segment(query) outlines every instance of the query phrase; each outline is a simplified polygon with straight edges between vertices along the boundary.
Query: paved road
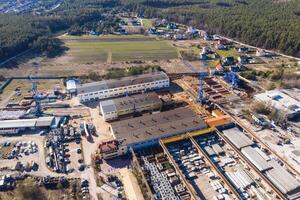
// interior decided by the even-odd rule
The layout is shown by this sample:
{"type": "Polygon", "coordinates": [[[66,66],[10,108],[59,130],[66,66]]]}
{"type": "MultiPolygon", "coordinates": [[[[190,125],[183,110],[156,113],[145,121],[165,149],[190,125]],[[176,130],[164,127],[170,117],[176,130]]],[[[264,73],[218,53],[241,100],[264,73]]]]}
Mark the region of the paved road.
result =
{"type": "Polygon", "coordinates": [[[110,135],[108,129],[108,124],[101,118],[99,114],[99,111],[96,106],[96,108],[91,108],[89,109],[92,123],[95,125],[98,136],[93,136],[93,142],[89,142],[86,138],[83,138],[82,142],[83,148],[84,161],[85,163],[88,167],[82,175],[82,178],[88,179],[90,183],[89,188],[92,199],[97,200],[97,193],[99,193],[99,189],[97,186],[93,167],[91,166],[92,162],[92,157],[90,157],[94,154],[98,147],[99,143],[101,140],[110,138],[110,135]]]}

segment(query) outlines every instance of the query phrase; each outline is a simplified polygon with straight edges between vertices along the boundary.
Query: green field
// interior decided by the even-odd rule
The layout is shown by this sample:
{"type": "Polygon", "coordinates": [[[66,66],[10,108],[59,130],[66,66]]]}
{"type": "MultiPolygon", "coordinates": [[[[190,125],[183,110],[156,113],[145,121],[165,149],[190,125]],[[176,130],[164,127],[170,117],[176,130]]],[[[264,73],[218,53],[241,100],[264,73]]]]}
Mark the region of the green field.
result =
{"type": "Polygon", "coordinates": [[[149,27],[150,29],[153,25],[152,20],[148,19],[143,19],[142,22],[143,22],[143,26],[148,29],[149,27]]]}
{"type": "Polygon", "coordinates": [[[216,50],[216,53],[222,57],[234,57],[236,60],[241,54],[234,49],[232,48],[233,49],[223,50],[216,50]]]}
{"type": "Polygon", "coordinates": [[[79,63],[100,61],[104,62],[123,61],[150,60],[163,60],[172,59],[178,57],[177,49],[170,45],[168,41],[160,41],[153,37],[129,36],[97,37],[99,38],[91,37],[92,38],[84,37],[74,37],[74,35],[71,39],[70,37],[64,39],[65,45],[70,49],[67,51],[67,55],[71,56],[72,60],[79,63]]]}

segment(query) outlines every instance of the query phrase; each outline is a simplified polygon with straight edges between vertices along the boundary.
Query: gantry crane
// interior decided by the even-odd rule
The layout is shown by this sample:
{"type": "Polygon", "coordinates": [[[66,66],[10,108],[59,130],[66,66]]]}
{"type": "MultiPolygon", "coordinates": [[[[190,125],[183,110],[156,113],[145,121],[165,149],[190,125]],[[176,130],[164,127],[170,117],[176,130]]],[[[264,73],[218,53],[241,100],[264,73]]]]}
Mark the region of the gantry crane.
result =
{"type": "MultiPolygon", "coordinates": [[[[200,71],[199,74],[199,88],[198,92],[197,101],[202,104],[206,103],[205,102],[205,98],[206,99],[204,95],[203,88],[203,81],[205,77],[209,75],[207,68],[207,61],[205,60],[203,60],[203,71],[200,71]]],[[[183,60],[183,63],[191,69],[194,73],[198,73],[195,69],[193,65],[187,61],[183,60]]]]}

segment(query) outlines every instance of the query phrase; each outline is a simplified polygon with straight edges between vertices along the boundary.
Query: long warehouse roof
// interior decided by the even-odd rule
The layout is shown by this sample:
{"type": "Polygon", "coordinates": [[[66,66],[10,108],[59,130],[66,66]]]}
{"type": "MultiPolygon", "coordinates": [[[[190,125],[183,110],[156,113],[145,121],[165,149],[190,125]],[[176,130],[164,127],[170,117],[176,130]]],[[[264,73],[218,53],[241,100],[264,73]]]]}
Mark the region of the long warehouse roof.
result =
{"type": "Polygon", "coordinates": [[[166,73],[162,72],[155,72],[151,73],[143,74],[141,75],[124,77],[119,79],[113,79],[83,84],[77,85],[77,94],[81,94],[94,92],[108,89],[112,89],[122,87],[139,84],[151,82],[168,79],[168,77],[166,73]]]}
{"type": "Polygon", "coordinates": [[[110,112],[117,112],[123,110],[132,109],[136,108],[137,109],[144,106],[152,104],[159,104],[162,102],[161,101],[156,93],[152,92],[148,93],[140,94],[135,95],[117,98],[108,100],[100,101],[100,105],[105,113],[110,112]]]}
{"type": "Polygon", "coordinates": [[[241,130],[236,127],[229,129],[227,129],[222,131],[227,138],[238,148],[240,149],[244,147],[249,146],[253,144],[254,144],[252,140],[247,137],[241,130]]]}
{"type": "Polygon", "coordinates": [[[257,151],[253,148],[249,146],[247,147],[242,148],[241,152],[246,156],[249,161],[257,167],[259,171],[264,171],[272,168],[272,167],[257,151]]]}
{"type": "Polygon", "coordinates": [[[289,199],[299,199],[300,197],[300,182],[274,160],[270,160],[269,163],[273,168],[273,169],[267,171],[266,174],[266,175],[273,184],[284,194],[290,196],[289,199]]]}
{"type": "Polygon", "coordinates": [[[121,121],[111,123],[111,128],[115,138],[121,140],[125,140],[127,144],[132,144],[154,139],[162,138],[194,130],[197,130],[207,128],[207,126],[203,120],[198,116],[190,109],[186,107],[182,108],[179,108],[172,110],[144,116],[121,121]]]}
{"type": "Polygon", "coordinates": [[[0,129],[5,129],[20,128],[37,127],[35,126],[40,127],[49,126],[53,123],[54,119],[54,117],[39,117],[41,118],[27,119],[9,120],[4,120],[0,121],[0,129]]]}

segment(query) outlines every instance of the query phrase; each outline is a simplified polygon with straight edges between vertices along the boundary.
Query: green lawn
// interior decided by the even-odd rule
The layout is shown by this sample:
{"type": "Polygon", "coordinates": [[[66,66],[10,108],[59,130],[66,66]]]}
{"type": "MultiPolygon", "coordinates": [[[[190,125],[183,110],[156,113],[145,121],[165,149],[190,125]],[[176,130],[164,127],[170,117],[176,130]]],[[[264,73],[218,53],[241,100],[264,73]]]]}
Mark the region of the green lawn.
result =
{"type": "Polygon", "coordinates": [[[232,48],[233,49],[223,50],[216,50],[216,53],[220,55],[222,57],[234,57],[236,60],[240,55],[240,53],[236,51],[236,50],[232,48]]]}
{"type": "Polygon", "coordinates": [[[168,41],[159,41],[152,37],[128,36],[124,36],[117,37],[115,36],[110,38],[108,37],[102,39],[96,40],[92,39],[90,40],[79,37],[77,41],[73,36],[72,40],[65,40],[65,44],[69,49],[67,54],[70,55],[75,62],[79,62],[102,61],[106,62],[117,61],[123,61],[146,60],[153,60],[172,59],[178,57],[177,50],[176,48],[171,46],[168,41]]]}
{"type": "Polygon", "coordinates": [[[152,27],[153,25],[153,24],[152,20],[148,19],[143,19],[143,22],[142,20],[144,28],[147,28],[148,29],[152,27]]]}

